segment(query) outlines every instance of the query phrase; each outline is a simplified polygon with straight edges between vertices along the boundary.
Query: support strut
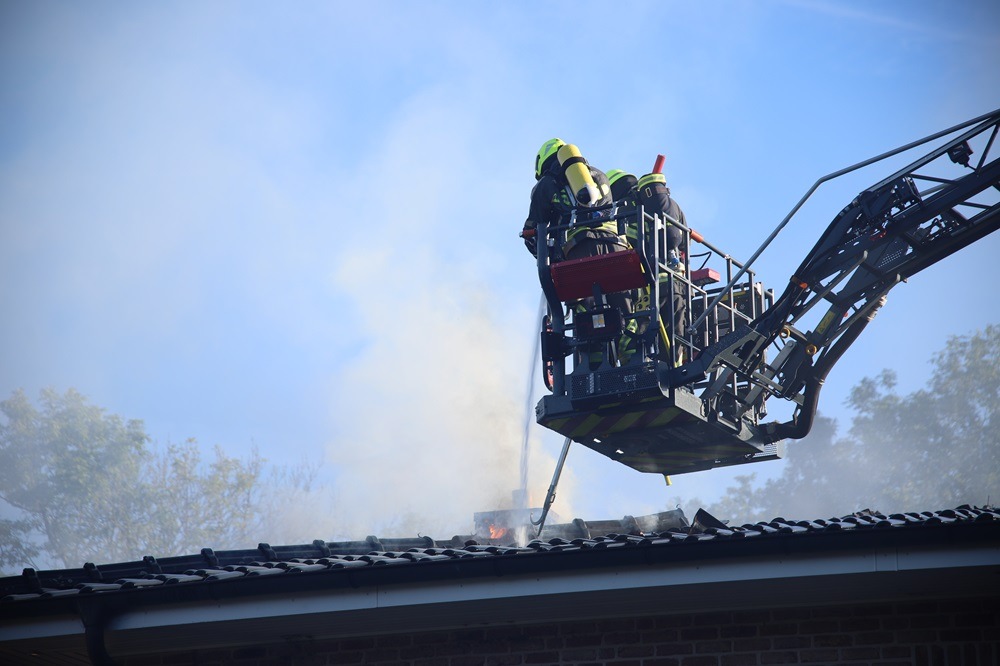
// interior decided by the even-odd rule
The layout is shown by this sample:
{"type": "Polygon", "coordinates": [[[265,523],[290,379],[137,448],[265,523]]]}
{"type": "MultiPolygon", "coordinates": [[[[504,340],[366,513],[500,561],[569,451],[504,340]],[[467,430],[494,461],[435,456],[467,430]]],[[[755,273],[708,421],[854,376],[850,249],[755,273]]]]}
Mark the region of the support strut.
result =
{"type": "Polygon", "coordinates": [[[549,487],[545,499],[541,515],[538,521],[531,519],[531,524],[538,527],[536,537],[540,535],[543,528],[548,513],[555,499],[557,486],[565,463],[570,445],[572,442],[571,438],[566,437],[549,487]]]}

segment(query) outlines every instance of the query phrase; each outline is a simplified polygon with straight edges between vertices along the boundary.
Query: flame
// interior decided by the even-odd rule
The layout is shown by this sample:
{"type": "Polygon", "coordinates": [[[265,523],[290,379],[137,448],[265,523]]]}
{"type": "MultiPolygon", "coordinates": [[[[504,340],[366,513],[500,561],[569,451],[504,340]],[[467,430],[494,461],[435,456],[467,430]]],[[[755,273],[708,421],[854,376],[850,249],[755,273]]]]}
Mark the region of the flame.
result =
{"type": "Polygon", "coordinates": [[[503,538],[507,534],[508,530],[507,528],[501,527],[492,524],[489,525],[490,539],[498,539],[503,538]]]}

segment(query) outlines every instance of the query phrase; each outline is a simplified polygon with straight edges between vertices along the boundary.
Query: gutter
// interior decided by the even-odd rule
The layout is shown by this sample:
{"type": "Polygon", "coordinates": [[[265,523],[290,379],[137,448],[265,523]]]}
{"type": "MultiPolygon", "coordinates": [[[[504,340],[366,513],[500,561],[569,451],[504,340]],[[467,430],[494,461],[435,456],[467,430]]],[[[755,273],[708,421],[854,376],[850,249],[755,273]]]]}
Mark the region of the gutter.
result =
{"type": "Polygon", "coordinates": [[[780,534],[668,542],[605,542],[604,547],[583,548],[566,542],[557,550],[394,564],[169,584],[146,588],[58,596],[0,604],[0,654],[75,645],[96,664],[114,665],[114,657],[152,650],[199,649],[237,642],[277,642],[293,636],[333,637],[478,626],[490,623],[524,623],[604,616],[694,612],[712,608],[812,605],[910,598],[1000,596],[1000,521],[959,523],[780,534]]]}

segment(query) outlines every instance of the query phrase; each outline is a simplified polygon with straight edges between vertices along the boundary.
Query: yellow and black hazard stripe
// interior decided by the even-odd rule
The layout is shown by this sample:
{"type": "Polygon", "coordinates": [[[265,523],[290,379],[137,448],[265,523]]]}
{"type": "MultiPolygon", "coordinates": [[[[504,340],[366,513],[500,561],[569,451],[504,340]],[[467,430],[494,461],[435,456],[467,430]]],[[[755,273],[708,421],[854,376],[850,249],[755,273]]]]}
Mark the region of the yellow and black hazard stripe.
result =
{"type": "Polygon", "coordinates": [[[659,407],[652,405],[640,405],[636,408],[622,412],[583,412],[564,417],[558,417],[544,421],[542,425],[572,439],[597,438],[611,434],[634,430],[640,431],[665,426],[682,414],[688,414],[684,410],[674,406],[666,405],[659,407]]]}

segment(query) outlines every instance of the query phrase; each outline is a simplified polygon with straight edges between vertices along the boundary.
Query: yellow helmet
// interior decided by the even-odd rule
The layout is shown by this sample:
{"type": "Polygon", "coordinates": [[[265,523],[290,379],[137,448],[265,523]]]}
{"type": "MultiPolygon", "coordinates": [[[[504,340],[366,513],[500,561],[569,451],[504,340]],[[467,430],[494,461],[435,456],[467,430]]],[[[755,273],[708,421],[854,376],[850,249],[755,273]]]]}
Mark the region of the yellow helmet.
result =
{"type": "Polygon", "coordinates": [[[621,200],[632,188],[636,186],[636,177],[632,174],[620,169],[612,169],[606,173],[611,188],[612,198],[616,201],[621,200]]]}
{"type": "Polygon", "coordinates": [[[637,188],[641,189],[649,185],[658,183],[664,185],[666,184],[665,176],[661,173],[651,173],[645,175],[638,180],[637,188]]]}
{"type": "Polygon", "coordinates": [[[555,156],[560,147],[566,145],[564,141],[558,138],[554,138],[543,143],[536,156],[535,169],[535,176],[536,180],[540,179],[545,166],[548,160],[555,156]]]}

